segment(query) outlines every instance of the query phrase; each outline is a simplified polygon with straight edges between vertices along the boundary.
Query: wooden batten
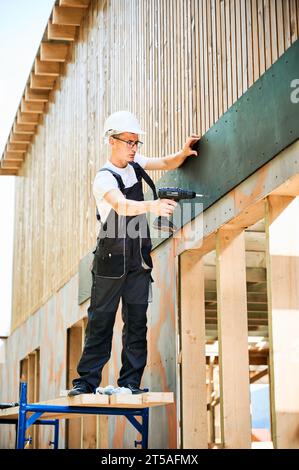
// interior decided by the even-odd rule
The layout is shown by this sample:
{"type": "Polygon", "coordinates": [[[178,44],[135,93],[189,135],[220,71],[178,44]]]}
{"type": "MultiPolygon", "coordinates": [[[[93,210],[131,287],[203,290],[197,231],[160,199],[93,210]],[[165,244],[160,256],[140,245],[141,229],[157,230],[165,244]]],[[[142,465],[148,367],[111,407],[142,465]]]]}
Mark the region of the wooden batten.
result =
{"type": "Polygon", "coordinates": [[[14,132],[22,134],[27,134],[31,135],[35,133],[36,129],[36,125],[32,124],[22,124],[14,123],[13,130],[14,132]]]}
{"type": "Polygon", "coordinates": [[[15,133],[13,132],[10,137],[10,141],[13,143],[16,142],[27,143],[31,142],[32,135],[21,134],[15,133]]]}
{"type": "Polygon", "coordinates": [[[19,111],[18,110],[17,119],[17,123],[22,124],[38,124],[40,115],[37,113],[26,113],[19,111]]]}
{"type": "Polygon", "coordinates": [[[44,76],[49,76],[56,77],[60,75],[60,64],[59,62],[55,62],[43,61],[37,58],[35,61],[35,75],[44,76]]]}
{"type": "Polygon", "coordinates": [[[42,61],[59,62],[65,62],[67,58],[69,47],[67,44],[43,43],[42,43],[40,49],[40,58],[42,61]]]}
{"type": "Polygon", "coordinates": [[[76,26],[80,26],[81,22],[82,19],[86,11],[85,8],[58,7],[54,7],[52,20],[53,24],[63,25],[76,26]]]}
{"type": "Polygon", "coordinates": [[[49,100],[49,91],[33,90],[31,88],[27,87],[25,93],[25,100],[28,102],[48,102],[49,100]]]}
{"type": "Polygon", "coordinates": [[[90,1],[91,0],[60,0],[59,5],[61,7],[66,7],[83,8],[88,8],[90,1]]]}
{"type": "Polygon", "coordinates": [[[2,160],[1,161],[1,167],[4,169],[19,169],[22,163],[22,161],[14,160],[8,160],[4,159],[2,160]]]}
{"type": "Polygon", "coordinates": [[[36,89],[49,90],[53,89],[54,85],[55,79],[54,77],[38,76],[34,74],[31,75],[30,87],[36,89]]]}
{"type": "Polygon", "coordinates": [[[16,176],[18,173],[18,169],[7,169],[1,168],[1,164],[0,167],[0,175],[5,176],[16,176]]]}
{"type": "Polygon", "coordinates": [[[8,143],[6,148],[7,152],[19,154],[23,154],[27,151],[28,147],[28,144],[22,143],[8,143]]]}
{"type": "Polygon", "coordinates": [[[26,100],[22,99],[21,106],[21,112],[34,113],[42,114],[44,111],[44,103],[42,102],[27,102],[26,100]]]}
{"type": "Polygon", "coordinates": [[[6,151],[4,153],[4,158],[7,160],[14,160],[18,161],[19,160],[23,160],[25,155],[24,152],[17,152],[19,153],[6,151]]]}
{"type": "Polygon", "coordinates": [[[52,23],[49,20],[48,24],[47,33],[48,39],[49,41],[53,40],[64,41],[75,41],[76,37],[76,26],[57,25],[52,23]]]}

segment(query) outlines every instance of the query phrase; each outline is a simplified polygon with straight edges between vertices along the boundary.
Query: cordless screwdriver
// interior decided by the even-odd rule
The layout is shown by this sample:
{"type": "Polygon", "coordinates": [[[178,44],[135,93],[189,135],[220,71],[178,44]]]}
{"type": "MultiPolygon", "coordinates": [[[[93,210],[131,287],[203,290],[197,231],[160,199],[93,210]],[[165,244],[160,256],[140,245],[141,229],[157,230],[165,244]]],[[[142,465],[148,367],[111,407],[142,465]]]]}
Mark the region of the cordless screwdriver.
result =
{"type": "MultiPolygon", "coordinates": [[[[196,193],[196,192],[175,187],[165,187],[158,190],[158,197],[161,199],[170,199],[175,201],[179,201],[185,199],[192,199],[198,197],[207,197],[207,195],[201,194],[196,193]]],[[[167,217],[163,216],[159,216],[154,220],[153,225],[154,228],[161,231],[167,231],[171,233],[175,232],[177,229],[171,221],[167,217]]]]}

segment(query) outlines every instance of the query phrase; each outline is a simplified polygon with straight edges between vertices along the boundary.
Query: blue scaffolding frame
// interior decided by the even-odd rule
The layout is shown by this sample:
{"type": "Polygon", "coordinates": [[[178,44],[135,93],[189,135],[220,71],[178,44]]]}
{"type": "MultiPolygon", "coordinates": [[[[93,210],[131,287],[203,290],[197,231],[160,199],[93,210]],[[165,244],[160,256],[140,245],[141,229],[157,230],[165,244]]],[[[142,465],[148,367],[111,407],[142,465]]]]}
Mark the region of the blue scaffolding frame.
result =
{"type": "MultiPolygon", "coordinates": [[[[26,441],[26,432],[31,425],[36,424],[53,424],[55,428],[54,439],[54,448],[58,449],[59,429],[59,419],[51,420],[44,420],[40,419],[44,413],[65,414],[69,414],[120,415],[125,416],[132,425],[141,435],[141,441],[133,441],[136,448],[138,444],[144,449],[148,449],[148,435],[149,413],[149,408],[118,408],[111,405],[108,407],[73,406],[43,404],[31,404],[27,402],[27,382],[21,382],[20,387],[20,399],[17,435],[17,440],[16,449],[23,449],[26,441]],[[142,417],[141,424],[135,417],[142,417]],[[28,412],[34,413],[27,419],[28,412]]],[[[9,421],[5,420],[6,424],[9,421]]]]}

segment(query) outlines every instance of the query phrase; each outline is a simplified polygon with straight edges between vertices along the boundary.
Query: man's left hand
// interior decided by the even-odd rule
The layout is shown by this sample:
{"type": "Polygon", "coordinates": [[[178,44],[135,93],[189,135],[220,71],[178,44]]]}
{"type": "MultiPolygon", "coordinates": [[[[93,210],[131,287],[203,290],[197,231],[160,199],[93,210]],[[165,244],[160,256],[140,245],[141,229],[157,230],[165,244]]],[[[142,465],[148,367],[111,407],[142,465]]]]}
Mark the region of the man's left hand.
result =
{"type": "Polygon", "coordinates": [[[200,136],[198,135],[193,134],[187,138],[186,142],[183,147],[182,152],[181,152],[184,157],[194,156],[198,156],[198,155],[197,151],[193,150],[192,147],[199,139],[200,141],[200,136]]]}

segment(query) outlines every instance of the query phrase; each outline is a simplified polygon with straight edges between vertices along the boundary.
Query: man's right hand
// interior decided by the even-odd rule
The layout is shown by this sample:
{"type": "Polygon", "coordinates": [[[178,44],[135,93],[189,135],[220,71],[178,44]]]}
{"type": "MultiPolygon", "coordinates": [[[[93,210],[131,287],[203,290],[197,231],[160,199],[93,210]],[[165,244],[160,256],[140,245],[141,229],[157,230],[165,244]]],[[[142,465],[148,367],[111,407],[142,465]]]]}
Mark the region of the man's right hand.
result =
{"type": "Polygon", "coordinates": [[[163,216],[167,217],[171,215],[178,203],[170,199],[156,199],[158,200],[150,201],[149,210],[151,212],[158,216],[163,216]]]}

